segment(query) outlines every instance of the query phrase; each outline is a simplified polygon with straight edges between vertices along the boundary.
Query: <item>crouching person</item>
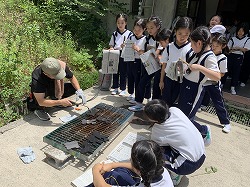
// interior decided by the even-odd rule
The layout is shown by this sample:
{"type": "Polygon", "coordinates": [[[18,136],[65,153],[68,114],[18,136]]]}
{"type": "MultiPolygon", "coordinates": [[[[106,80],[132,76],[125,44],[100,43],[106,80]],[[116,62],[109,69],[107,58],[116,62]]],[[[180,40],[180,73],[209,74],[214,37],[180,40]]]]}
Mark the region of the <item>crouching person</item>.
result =
{"type": "Polygon", "coordinates": [[[197,129],[184,113],[179,109],[175,107],[170,107],[162,100],[155,99],[147,103],[144,109],[144,111],[148,118],[155,123],[152,128],[151,139],[163,147],[164,151],[165,162],[165,166],[170,172],[174,185],[178,185],[183,175],[187,175],[192,173],[201,167],[204,162],[205,158],[205,148],[203,139],[200,133],[197,129]]]}
{"type": "Polygon", "coordinates": [[[72,102],[67,97],[72,96],[70,95],[76,94],[77,96],[76,101],[80,98],[82,99],[82,104],[86,103],[86,99],[76,77],[73,74],[65,62],[50,57],[45,59],[42,63],[35,68],[32,73],[31,90],[30,100],[33,100],[33,105],[32,110],[34,110],[34,114],[40,119],[45,121],[50,120],[50,115],[45,111],[45,107],[62,106],[66,107],[68,106],[72,106],[72,102]],[[64,78],[66,78],[71,82],[64,82],[64,78]]]}
{"type": "Polygon", "coordinates": [[[106,164],[97,164],[92,168],[93,178],[93,185],[96,187],[115,187],[122,186],[154,187],[164,186],[165,187],[174,187],[169,174],[167,170],[163,167],[164,163],[163,158],[163,153],[161,148],[158,144],[151,140],[143,140],[135,142],[133,145],[131,153],[131,157],[130,162],[122,162],[124,163],[119,162],[106,164]],[[140,182],[135,180],[133,183],[126,179],[128,177],[123,177],[122,184],[119,178],[116,178],[116,183],[110,184],[104,177],[106,172],[110,172],[113,169],[117,168],[121,167],[128,170],[136,175],[141,177],[142,181],[140,182]],[[128,182],[124,183],[124,180],[128,182]]]}

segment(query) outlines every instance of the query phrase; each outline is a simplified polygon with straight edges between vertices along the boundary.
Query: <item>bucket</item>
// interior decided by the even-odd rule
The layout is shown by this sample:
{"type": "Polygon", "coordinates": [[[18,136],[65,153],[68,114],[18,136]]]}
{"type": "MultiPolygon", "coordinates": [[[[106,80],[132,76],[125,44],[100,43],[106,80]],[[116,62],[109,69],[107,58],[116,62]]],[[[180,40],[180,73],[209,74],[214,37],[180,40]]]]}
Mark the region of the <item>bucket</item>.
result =
{"type": "Polygon", "coordinates": [[[112,77],[112,74],[104,74],[102,73],[102,69],[99,70],[99,74],[98,85],[100,86],[100,90],[106,91],[110,90],[112,77]]]}

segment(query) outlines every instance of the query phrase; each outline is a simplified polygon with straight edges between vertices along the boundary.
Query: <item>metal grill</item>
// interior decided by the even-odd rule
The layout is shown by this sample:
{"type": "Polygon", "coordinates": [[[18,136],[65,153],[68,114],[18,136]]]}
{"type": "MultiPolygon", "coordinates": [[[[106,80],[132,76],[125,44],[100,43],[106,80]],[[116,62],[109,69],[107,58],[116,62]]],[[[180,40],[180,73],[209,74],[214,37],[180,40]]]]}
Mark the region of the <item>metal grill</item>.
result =
{"type": "Polygon", "coordinates": [[[110,143],[111,143],[112,139],[116,137],[124,128],[128,121],[132,119],[134,113],[126,109],[114,107],[106,104],[100,103],[87,111],[76,118],[56,129],[47,135],[43,137],[43,141],[65,152],[67,152],[76,157],[82,160],[88,161],[100,152],[103,147],[110,143]],[[67,150],[63,143],[77,141],[80,147],[81,148],[74,148],[67,150]],[[87,123],[83,124],[83,121],[92,121],[92,119],[96,123],[87,123]],[[86,150],[87,146],[89,148],[86,150]],[[95,139],[93,142],[93,138],[95,139]]]}
{"type": "MultiPolygon", "coordinates": [[[[224,106],[226,107],[230,120],[231,121],[236,122],[243,125],[248,126],[250,127],[250,112],[248,112],[248,111],[237,108],[227,105],[224,106]]],[[[211,114],[216,115],[216,111],[212,103],[210,103],[206,108],[206,110],[205,111],[211,114]]]]}

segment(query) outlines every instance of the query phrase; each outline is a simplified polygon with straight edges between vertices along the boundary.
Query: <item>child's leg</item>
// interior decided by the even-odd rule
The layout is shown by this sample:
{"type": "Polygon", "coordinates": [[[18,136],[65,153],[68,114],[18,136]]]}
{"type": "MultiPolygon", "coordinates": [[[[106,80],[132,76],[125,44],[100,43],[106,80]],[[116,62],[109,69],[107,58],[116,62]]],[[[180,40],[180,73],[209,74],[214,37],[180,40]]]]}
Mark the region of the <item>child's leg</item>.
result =
{"type": "Polygon", "coordinates": [[[132,61],[126,62],[127,63],[127,67],[128,83],[128,92],[129,94],[133,94],[134,93],[134,89],[135,81],[133,72],[134,70],[133,71],[134,62],[132,61]]]}
{"type": "Polygon", "coordinates": [[[233,63],[233,67],[232,67],[233,69],[232,74],[231,87],[236,87],[238,84],[240,73],[242,63],[243,59],[243,56],[242,55],[238,55],[236,56],[235,57],[233,63]]]}
{"type": "Polygon", "coordinates": [[[225,107],[224,100],[222,96],[221,90],[219,84],[215,85],[205,86],[210,96],[214,106],[216,110],[217,115],[221,124],[230,124],[229,116],[228,115],[227,111],[225,107]]]}
{"type": "Polygon", "coordinates": [[[135,62],[134,66],[133,70],[134,68],[133,72],[135,87],[135,93],[137,92],[137,88],[140,81],[141,75],[141,60],[139,59],[137,59],[135,60],[136,64],[135,62]]]}
{"type": "Polygon", "coordinates": [[[204,92],[205,90],[204,96],[201,103],[202,106],[208,106],[210,101],[210,96],[207,90],[206,91],[207,86],[203,89],[205,89],[204,92]]]}
{"type": "Polygon", "coordinates": [[[250,74],[250,51],[246,51],[248,52],[245,52],[243,63],[241,67],[240,78],[240,82],[246,84],[249,78],[250,74]]]}
{"type": "Polygon", "coordinates": [[[119,64],[120,80],[120,90],[126,90],[126,86],[127,70],[127,63],[123,61],[125,60],[122,58],[120,58],[119,60],[119,64]]]}
{"type": "Polygon", "coordinates": [[[164,86],[162,98],[170,107],[173,106],[173,105],[176,101],[179,95],[180,89],[180,83],[176,81],[171,80],[170,78],[166,77],[164,81],[164,86]]]}
{"type": "Polygon", "coordinates": [[[143,102],[144,97],[146,93],[145,94],[148,83],[149,85],[151,81],[154,76],[154,74],[148,75],[149,74],[144,74],[143,78],[142,76],[141,78],[137,88],[137,91],[135,97],[135,101],[141,103],[143,102]]]}
{"type": "Polygon", "coordinates": [[[152,99],[161,99],[161,91],[159,86],[161,73],[161,69],[159,70],[155,73],[153,84],[153,90],[152,99]]]}
{"type": "Polygon", "coordinates": [[[113,83],[112,88],[114,89],[118,89],[119,85],[118,86],[119,78],[119,70],[118,68],[118,73],[117,74],[113,74],[113,83]]]}
{"type": "Polygon", "coordinates": [[[164,154],[165,166],[168,169],[179,175],[187,175],[192,173],[201,167],[205,160],[205,155],[202,155],[199,160],[198,160],[195,162],[190,161],[185,159],[186,158],[180,159],[180,157],[182,157],[178,151],[173,148],[169,146],[163,146],[164,154]],[[185,161],[178,167],[175,166],[176,159],[183,160],[185,161]]]}
{"type": "MultiPolygon", "coordinates": [[[[178,108],[188,117],[193,108],[194,103],[195,105],[196,96],[197,98],[198,89],[199,85],[196,83],[194,83],[184,78],[182,83],[180,87],[180,91],[178,104],[178,108]]],[[[198,111],[198,108],[197,109],[198,111]]]]}
{"type": "MultiPolygon", "coordinates": [[[[144,98],[148,99],[151,98],[151,81],[152,80],[148,81],[146,85],[145,84],[144,98]]],[[[149,76],[143,64],[141,66],[141,80],[142,78],[143,77],[149,76]]]]}

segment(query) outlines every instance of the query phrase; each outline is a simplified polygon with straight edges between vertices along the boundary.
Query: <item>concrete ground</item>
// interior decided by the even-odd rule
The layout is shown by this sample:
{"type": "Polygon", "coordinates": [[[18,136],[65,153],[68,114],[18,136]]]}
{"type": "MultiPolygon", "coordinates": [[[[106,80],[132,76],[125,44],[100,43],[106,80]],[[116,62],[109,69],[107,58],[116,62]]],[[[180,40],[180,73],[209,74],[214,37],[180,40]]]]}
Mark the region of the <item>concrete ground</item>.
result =
{"type": "MultiPolygon", "coordinates": [[[[86,111],[87,107],[81,106],[82,110],[77,111],[72,107],[49,111],[54,116],[50,121],[42,122],[32,114],[26,116],[22,119],[0,128],[0,143],[2,148],[0,154],[0,186],[7,187],[27,187],[31,186],[42,187],[62,187],[71,186],[71,182],[83,173],[83,162],[78,160],[70,164],[61,170],[58,170],[44,162],[45,155],[42,150],[47,144],[43,142],[43,137],[63,124],[59,118],[68,114],[74,114],[78,115],[86,111]],[[17,155],[17,148],[31,146],[37,158],[29,164],[24,164],[17,155]]],[[[178,187],[184,187],[188,186],[193,187],[209,187],[213,186],[218,187],[248,187],[250,183],[250,132],[248,128],[232,122],[232,131],[228,134],[223,133],[217,117],[204,112],[197,113],[197,120],[204,124],[210,124],[212,131],[212,144],[206,148],[206,153],[207,157],[204,164],[199,170],[192,174],[184,177],[178,187]],[[217,172],[211,172],[211,167],[216,168],[217,172]]],[[[119,135],[104,151],[94,162],[98,162],[105,159],[114,147],[126,136],[128,132],[139,132],[149,135],[148,125],[141,125],[140,113],[137,113],[135,118],[119,135]]],[[[124,97],[115,96],[111,96],[109,92],[101,91],[96,99],[91,101],[86,104],[90,108],[101,102],[115,106],[120,106],[127,107],[128,103],[124,97]]],[[[88,99],[95,95],[98,89],[91,88],[85,91],[85,93],[88,99]]]]}

